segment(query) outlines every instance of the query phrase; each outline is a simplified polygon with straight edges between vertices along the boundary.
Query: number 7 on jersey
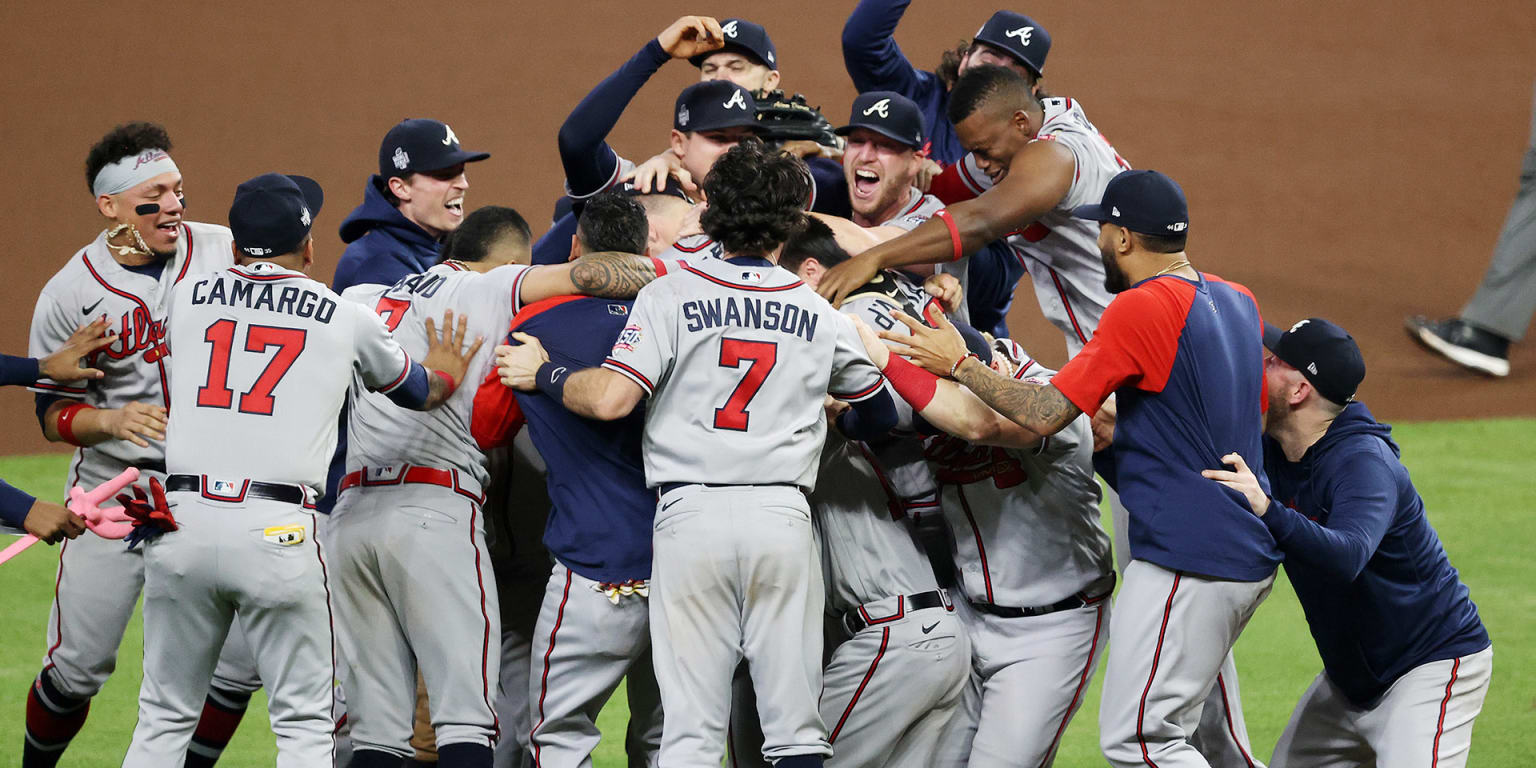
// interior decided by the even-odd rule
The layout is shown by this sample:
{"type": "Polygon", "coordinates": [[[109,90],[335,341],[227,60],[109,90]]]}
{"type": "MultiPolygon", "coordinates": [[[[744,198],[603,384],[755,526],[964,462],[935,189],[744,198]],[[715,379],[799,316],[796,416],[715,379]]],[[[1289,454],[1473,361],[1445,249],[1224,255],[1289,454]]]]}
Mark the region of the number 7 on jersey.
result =
{"type": "Polygon", "coordinates": [[[746,410],[776,363],[777,343],[738,339],[726,337],[721,340],[719,366],[727,368],[740,368],[744,362],[751,363],[724,405],[715,409],[714,428],[745,432],[749,427],[750,413],[746,410]]]}

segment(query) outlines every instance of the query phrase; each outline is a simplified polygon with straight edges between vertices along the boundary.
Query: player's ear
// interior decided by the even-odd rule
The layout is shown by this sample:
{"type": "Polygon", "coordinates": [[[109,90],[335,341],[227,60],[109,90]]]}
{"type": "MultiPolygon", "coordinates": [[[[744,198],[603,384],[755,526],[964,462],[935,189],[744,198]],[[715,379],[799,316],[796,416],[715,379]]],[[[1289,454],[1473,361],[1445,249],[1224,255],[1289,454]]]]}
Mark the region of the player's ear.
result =
{"type": "Polygon", "coordinates": [[[409,185],[403,177],[393,176],[387,180],[387,186],[390,192],[399,200],[403,202],[407,202],[412,198],[409,185]]]}
{"type": "Polygon", "coordinates": [[[1014,126],[1025,136],[1032,136],[1034,132],[1032,128],[1030,115],[1027,110],[1015,110],[1011,119],[1014,126]]]}
{"type": "Polygon", "coordinates": [[[574,261],[582,256],[582,250],[579,238],[576,234],[571,235],[571,243],[568,261],[574,261]]]}
{"type": "Polygon", "coordinates": [[[105,217],[111,219],[116,219],[116,212],[117,208],[116,203],[115,196],[109,195],[101,195],[96,198],[99,212],[105,217]]]}
{"type": "Polygon", "coordinates": [[[315,249],[313,236],[311,234],[306,240],[303,250],[303,266],[301,270],[307,274],[314,262],[314,255],[315,249]]]}
{"type": "Polygon", "coordinates": [[[777,89],[781,80],[781,76],[779,71],[775,69],[769,71],[764,80],[764,85],[762,91],[767,92],[772,91],[777,89]]]}
{"type": "Polygon", "coordinates": [[[671,132],[670,143],[670,147],[673,153],[680,158],[684,155],[688,138],[683,132],[673,129],[671,132]]]}

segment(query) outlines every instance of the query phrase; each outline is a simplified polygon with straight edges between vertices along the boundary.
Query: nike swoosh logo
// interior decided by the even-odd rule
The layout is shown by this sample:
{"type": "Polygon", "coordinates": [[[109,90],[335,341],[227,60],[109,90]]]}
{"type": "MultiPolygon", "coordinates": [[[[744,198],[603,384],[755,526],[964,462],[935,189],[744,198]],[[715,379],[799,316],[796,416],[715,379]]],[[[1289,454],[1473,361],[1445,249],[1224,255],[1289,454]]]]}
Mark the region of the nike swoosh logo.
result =
{"type": "Polygon", "coordinates": [[[922,628],[922,633],[927,634],[931,632],[937,626],[939,622],[934,622],[933,624],[926,626],[922,628]]]}
{"type": "Polygon", "coordinates": [[[96,302],[86,307],[82,308],[82,314],[86,316],[92,315],[93,310],[105,299],[98,299],[96,302]]]}

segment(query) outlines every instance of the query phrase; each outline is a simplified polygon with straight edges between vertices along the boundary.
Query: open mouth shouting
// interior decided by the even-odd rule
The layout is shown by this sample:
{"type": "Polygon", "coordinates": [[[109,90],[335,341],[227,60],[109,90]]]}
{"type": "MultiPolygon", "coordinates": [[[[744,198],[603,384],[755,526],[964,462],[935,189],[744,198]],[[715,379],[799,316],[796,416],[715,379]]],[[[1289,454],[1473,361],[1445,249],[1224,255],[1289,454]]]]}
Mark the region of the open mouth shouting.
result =
{"type": "Polygon", "coordinates": [[[876,171],[867,167],[854,170],[853,191],[854,196],[860,199],[870,199],[874,197],[880,186],[880,174],[876,171]]]}

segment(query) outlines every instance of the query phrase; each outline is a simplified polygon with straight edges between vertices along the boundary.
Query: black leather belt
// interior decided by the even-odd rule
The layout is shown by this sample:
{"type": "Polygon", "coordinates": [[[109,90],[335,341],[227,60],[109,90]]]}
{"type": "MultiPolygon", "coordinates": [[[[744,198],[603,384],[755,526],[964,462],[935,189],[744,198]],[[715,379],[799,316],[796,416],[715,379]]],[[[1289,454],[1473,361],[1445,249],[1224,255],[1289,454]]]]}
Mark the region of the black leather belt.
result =
{"type": "Polygon", "coordinates": [[[133,464],[134,467],[143,471],[155,472],[164,475],[166,472],[166,465],[164,461],[144,461],[133,464]]]}
{"type": "Polygon", "coordinates": [[[869,620],[861,607],[849,610],[842,617],[843,625],[851,635],[855,635],[869,626],[896,620],[904,617],[907,612],[939,607],[949,607],[949,602],[944,590],[936,590],[902,597],[902,610],[895,615],[869,620]]]}
{"type": "Polygon", "coordinates": [[[1107,598],[1113,591],[1116,577],[1113,571],[1092,582],[1082,591],[1050,605],[1034,607],[1016,607],[1002,606],[981,602],[970,602],[971,606],[978,611],[1002,618],[1018,618],[1039,616],[1061,611],[1074,609],[1095,604],[1107,598]]]}
{"type": "Polygon", "coordinates": [[[238,502],[249,498],[262,499],[304,506],[306,502],[306,490],[299,485],[258,482],[247,480],[233,493],[216,492],[211,489],[205,489],[200,475],[174,474],[168,476],[165,487],[168,492],[181,491],[199,492],[206,498],[217,501],[238,502]]]}
{"type": "Polygon", "coordinates": [[[804,492],[804,488],[792,483],[735,484],[689,483],[664,483],[657,487],[658,497],[664,495],[680,488],[691,486],[699,486],[710,488],[753,487],[783,487],[792,488],[804,492]]]}

